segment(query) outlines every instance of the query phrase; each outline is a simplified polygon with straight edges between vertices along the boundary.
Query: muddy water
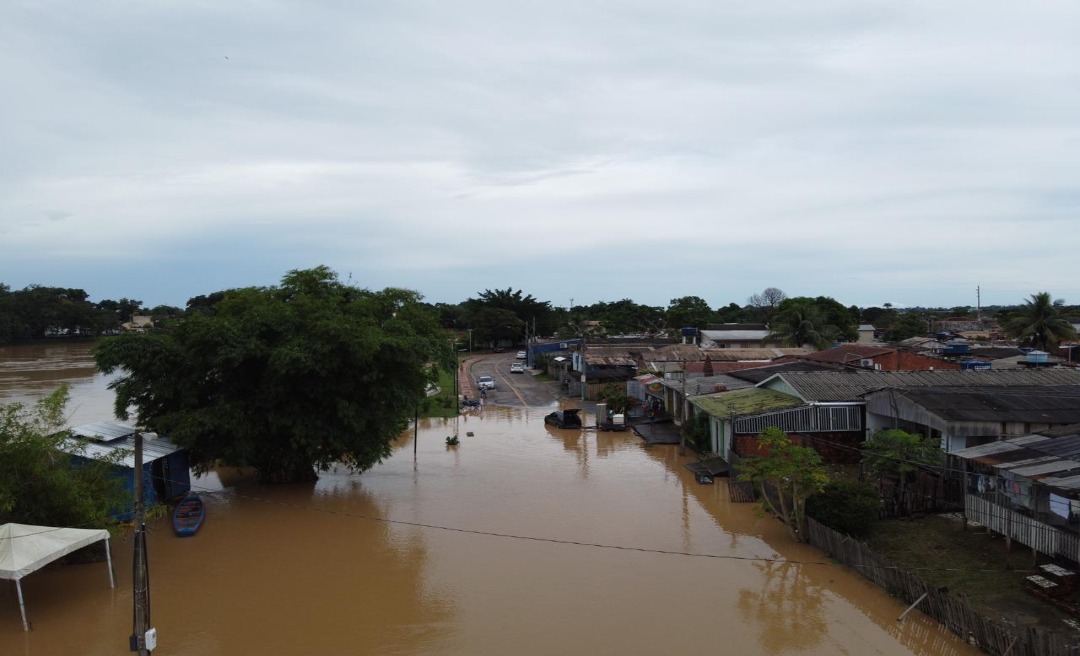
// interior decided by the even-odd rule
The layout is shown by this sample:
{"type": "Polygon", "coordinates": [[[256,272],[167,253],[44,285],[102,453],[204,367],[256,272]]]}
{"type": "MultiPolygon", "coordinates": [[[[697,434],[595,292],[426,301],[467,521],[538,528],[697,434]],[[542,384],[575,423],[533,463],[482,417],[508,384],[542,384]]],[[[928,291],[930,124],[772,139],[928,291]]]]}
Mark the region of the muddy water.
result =
{"type": "MultiPolygon", "coordinates": [[[[261,487],[241,472],[223,471],[196,481],[209,505],[207,523],[195,538],[174,538],[164,525],[155,526],[149,540],[153,621],[160,637],[156,654],[691,654],[976,654],[916,611],[898,624],[903,605],[847,570],[826,563],[820,552],[794,544],[775,522],[757,516],[750,505],[729,503],[725,485],[696,484],[673,447],[646,447],[632,434],[559,431],[543,425],[543,409],[488,408],[483,415],[420,424],[415,460],[412,431],[403,435],[392,458],[362,476],[333,471],[311,486],[261,487]],[[445,436],[460,434],[461,446],[445,447],[445,436]]],[[[0,654],[124,654],[131,629],[130,539],[113,539],[118,586],[110,590],[104,564],[67,565],[46,569],[23,579],[32,632],[22,633],[13,585],[0,581],[0,654]]],[[[0,379],[0,398],[35,393],[0,379]]],[[[105,414],[85,420],[109,419],[110,404],[83,399],[85,407],[105,407],[105,414]]],[[[104,384],[77,388],[93,395],[104,384]]]]}

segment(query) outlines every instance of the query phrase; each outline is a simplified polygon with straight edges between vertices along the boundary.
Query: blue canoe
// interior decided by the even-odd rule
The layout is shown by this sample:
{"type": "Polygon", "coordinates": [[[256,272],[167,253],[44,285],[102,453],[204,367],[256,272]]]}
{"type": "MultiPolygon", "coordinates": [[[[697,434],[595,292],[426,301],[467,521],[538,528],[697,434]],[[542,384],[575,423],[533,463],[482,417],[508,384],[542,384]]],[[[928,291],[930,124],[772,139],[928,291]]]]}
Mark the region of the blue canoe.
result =
{"type": "Polygon", "coordinates": [[[199,530],[205,518],[205,507],[201,498],[197,494],[191,493],[178,503],[173,512],[172,522],[175,533],[180,537],[192,536],[199,530]]]}

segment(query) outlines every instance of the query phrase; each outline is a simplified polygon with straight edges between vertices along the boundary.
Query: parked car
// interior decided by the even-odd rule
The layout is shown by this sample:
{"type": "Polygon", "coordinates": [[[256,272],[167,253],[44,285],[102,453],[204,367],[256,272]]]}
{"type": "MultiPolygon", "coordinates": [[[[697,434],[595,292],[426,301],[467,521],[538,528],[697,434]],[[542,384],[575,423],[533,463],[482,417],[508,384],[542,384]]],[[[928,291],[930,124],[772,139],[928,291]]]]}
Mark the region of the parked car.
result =
{"type": "Polygon", "coordinates": [[[495,380],[492,376],[485,375],[481,376],[477,379],[477,387],[482,390],[494,390],[496,385],[495,380]]]}
{"type": "Polygon", "coordinates": [[[526,351],[522,350],[523,351],[518,351],[516,355],[516,359],[520,360],[524,360],[528,357],[526,351]]]}
{"type": "Polygon", "coordinates": [[[520,374],[524,373],[524,365],[519,362],[515,362],[510,365],[510,373],[516,373],[520,374]]]}

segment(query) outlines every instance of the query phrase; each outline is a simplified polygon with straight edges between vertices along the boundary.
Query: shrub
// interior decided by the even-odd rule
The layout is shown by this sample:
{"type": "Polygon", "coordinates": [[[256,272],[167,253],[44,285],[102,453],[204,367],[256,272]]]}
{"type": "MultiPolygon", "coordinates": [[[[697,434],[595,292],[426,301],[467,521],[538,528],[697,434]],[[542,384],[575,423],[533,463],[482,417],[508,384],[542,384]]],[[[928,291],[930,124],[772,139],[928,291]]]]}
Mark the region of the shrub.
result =
{"type": "Polygon", "coordinates": [[[865,482],[849,480],[836,480],[829,483],[822,492],[812,495],[807,502],[807,515],[826,526],[855,537],[865,536],[878,519],[881,505],[878,493],[872,485],[865,482]]]}

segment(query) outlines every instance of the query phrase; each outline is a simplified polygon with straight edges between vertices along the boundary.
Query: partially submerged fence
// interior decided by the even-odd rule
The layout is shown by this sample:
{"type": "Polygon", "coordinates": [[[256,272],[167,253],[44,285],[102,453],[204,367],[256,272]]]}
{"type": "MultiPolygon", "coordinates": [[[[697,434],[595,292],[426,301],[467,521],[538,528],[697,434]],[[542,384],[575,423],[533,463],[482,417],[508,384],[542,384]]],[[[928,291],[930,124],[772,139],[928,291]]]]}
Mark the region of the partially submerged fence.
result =
{"type": "Polygon", "coordinates": [[[1080,645],[1065,634],[1040,628],[1009,626],[983,616],[966,603],[942,590],[928,585],[912,572],[893,565],[858,541],[808,518],[808,542],[827,553],[833,558],[855,569],[865,577],[910,604],[925,594],[926,598],[916,606],[920,611],[936,620],[969,643],[995,656],[1080,656],[1080,645]]]}

